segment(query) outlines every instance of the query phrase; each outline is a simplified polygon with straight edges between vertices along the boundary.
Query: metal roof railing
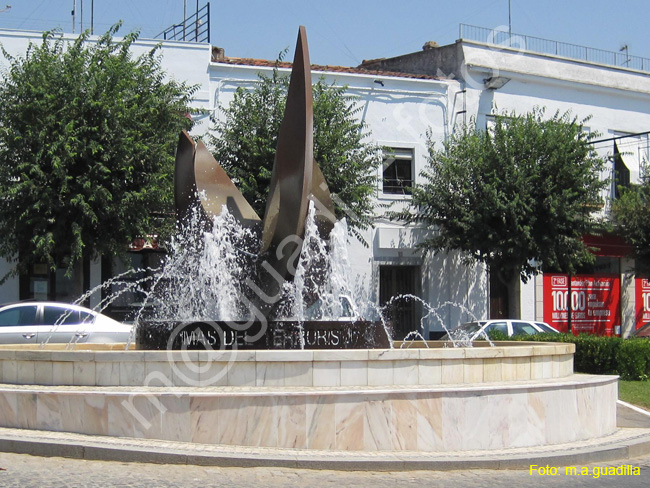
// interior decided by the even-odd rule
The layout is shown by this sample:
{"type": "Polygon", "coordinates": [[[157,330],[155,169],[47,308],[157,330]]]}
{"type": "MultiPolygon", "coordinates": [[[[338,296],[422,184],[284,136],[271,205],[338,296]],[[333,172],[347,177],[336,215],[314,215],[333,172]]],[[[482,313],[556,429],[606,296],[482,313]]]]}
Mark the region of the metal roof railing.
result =
{"type": "Polygon", "coordinates": [[[156,38],[162,38],[165,40],[172,40],[187,41],[201,43],[210,43],[210,2],[206,2],[208,3],[180,23],[173,25],[156,36],[156,38]]]}
{"type": "Polygon", "coordinates": [[[618,52],[610,51],[556,41],[524,35],[511,33],[506,30],[492,29],[464,24],[460,24],[460,39],[475,41],[483,43],[496,45],[506,48],[511,48],[543,54],[547,54],[594,63],[619,67],[641,71],[650,72],[650,59],[637,56],[632,56],[627,53],[627,48],[618,52]]]}

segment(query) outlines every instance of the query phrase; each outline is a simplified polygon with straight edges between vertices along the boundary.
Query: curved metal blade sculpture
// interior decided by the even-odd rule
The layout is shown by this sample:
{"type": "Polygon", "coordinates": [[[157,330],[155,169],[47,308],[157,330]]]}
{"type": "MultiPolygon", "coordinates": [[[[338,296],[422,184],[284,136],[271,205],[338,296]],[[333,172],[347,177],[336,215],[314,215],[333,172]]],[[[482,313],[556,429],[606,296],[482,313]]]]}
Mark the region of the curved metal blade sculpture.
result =
{"type": "Polygon", "coordinates": [[[265,214],[262,221],[202,142],[195,143],[185,131],[181,134],[176,156],[175,179],[175,203],[179,223],[187,218],[194,208],[198,208],[208,223],[212,216],[220,214],[224,206],[244,225],[258,228],[262,234],[262,244],[260,254],[265,260],[257,283],[266,298],[255,305],[267,315],[280,294],[284,280],[292,280],[296,261],[300,254],[310,199],[315,202],[319,232],[326,237],[331,230],[335,220],[333,203],[323,175],[313,155],[313,101],[310,64],[305,28],[300,26],[284,115],[279,134],[265,214]]]}

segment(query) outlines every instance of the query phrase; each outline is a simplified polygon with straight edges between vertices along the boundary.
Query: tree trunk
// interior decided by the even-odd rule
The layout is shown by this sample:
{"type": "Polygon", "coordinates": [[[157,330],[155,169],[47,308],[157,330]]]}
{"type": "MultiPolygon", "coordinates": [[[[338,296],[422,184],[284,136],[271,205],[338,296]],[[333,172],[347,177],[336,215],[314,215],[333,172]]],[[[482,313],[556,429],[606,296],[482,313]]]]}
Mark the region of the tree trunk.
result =
{"type": "Polygon", "coordinates": [[[83,259],[76,262],[73,269],[72,284],[72,298],[76,300],[78,298],[84,293],[84,261],[83,259]]]}
{"type": "Polygon", "coordinates": [[[517,274],[509,280],[507,285],[508,291],[508,314],[510,319],[521,319],[521,301],[520,297],[521,287],[521,280],[519,274],[517,274]]]}

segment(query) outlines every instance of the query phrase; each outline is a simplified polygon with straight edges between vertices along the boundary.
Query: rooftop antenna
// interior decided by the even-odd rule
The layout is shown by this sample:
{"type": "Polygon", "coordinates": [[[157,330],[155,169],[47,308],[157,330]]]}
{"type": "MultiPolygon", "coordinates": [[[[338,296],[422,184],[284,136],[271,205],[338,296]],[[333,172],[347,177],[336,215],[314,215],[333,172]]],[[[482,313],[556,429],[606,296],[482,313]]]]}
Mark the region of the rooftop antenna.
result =
{"type": "Polygon", "coordinates": [[[508,0],[508,13],[509,19],[508,23],[509,27],[509,43],[511,47],[512,45],[512,26],[511,7],[511,0],[508,0]]]}
{"type": "Polygon", "coordinates": [[[619,50],[619,52],[625,52],[625,61],[623,62],[623,66],[627,66],[630,60],[629,55],[629,48],[628,44],[624,44],[619,50]]]}

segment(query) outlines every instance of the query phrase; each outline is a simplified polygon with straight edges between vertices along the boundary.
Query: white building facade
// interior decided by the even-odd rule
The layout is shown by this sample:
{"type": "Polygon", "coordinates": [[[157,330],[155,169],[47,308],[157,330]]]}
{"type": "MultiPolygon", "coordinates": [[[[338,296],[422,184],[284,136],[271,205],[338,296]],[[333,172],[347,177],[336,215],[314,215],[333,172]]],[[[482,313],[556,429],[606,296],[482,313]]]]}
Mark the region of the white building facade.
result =
{"type": "MultiPolygon", "coordinates": [[[[638,183],[649,155],[650,107],[650,60],[636,57],[550,41],[469,26],[461,26],[461,39],[448,46],[432,47],[429,42],[422,51],[392,58],[364,62],[361,67],[409,73],[432,73],[461,82],[463,122],[475,121],[478,128],[487,128],[495,115],[504,112],[527,113],[537,107],[544,107],[548,115],[569,112],[579,120],[585,120],[586,129],[596,133],[594,147],[599,154],[607,159],[607,169],[601,176],[611,183],[603,193],[605,204],[603,211],[606,215],[616,194],[615,182],[624,172],[629,182],[638,183]]],[[[585,240],[596,248],[596,264],[571,280],[572,327],[574,331],[625,335],[650,319],[650,309],[645,308],[650,287],[647,277],[637,271],[623,236],[585,236],[585,240]]],[[[541,274],[521,287],[515,299],[520,319],[543,320],[562,329],[567,326],[569,277],[541,274]]],[[[497,318],[492,309],[489,314],[497,318]]]]}
{"type": "MultiPolygon", "coordinates": [[[[409,186],[418,181],[418,175],[425,167],[428,154],[426,133],[439,146],[453,129],[459,107],[458,101],[461,84],[457,81],[425,75],[415,76],[348,68],[312,66],[313,83],[324,77],[325,82],[345,86],[361,108],[360,117],[367,125],[371,141],[384,149],[387,159],[376,171],[376,224],[362,235],[367,246],[351,236],[349,246],[355,295],[360,302],[367,300],[382,306],[396,295],[415,295],[427,304],[408,298],[395,302],[394,311],[397,337],[415,329],[427,338],[430,330],[443,331],[443,325],[457,324],[475,317],[487,316],[487,276],[481,266],[467,268],[456,254],[425,255],[416,248],[424,230],[408,227],[383,217],[389,204],[395,210],[408,203],[410,198],[396,182],[409,186]],[[387,180],[390,163],[400,166],[387,180]]],[[[252,87],[261,72],[269,77],[273,68],[273,62],[223,57],[210,65],[212,104],[219,118],[219,107],[227,107],[238,87],[252,87]]],[[[290,68],[280,68],[288,76],[290,68]]]]}
{"type": "MultiPolygon", "coordinates": [[[[525,113],[536,107],[545,107],[548,113],[571,111],[579,119],[590,117],[587,127],[605,141],[595,146],[602,155],[612,157],[615,140],[632,182],[637,182],[647,155],[650,124],[650,74],[644,71],[572,59],[556,55],[535,53],[513,47],[462,39],[449,46],[437,47],[394,58],[365,62],[360,68],[313,67],[313,79],[345,85],[361,107],[360,116],[367,125],[372,142],[386,149],[386,160],[377,172],[377,223],[363,235],[369,247],[351,238],[350,257],[357,293],[380,305],[396,294],[414,294],[428,305],[404,304],[398,312],[410,325],[400,331],[417,330],[425,337],[469,319],[490,317],[490,279],[483,265],[466,267],[456,253],[424,255],[415,248],[424,230],[405,226],[382,217],[386,204],[407,205],[410,197],[402,187],[417,180],[427,161],[427,131],[438,147],[458,125],[475,119],[478,127],[486,127],[494,114],[504,110],[525,113]]],[[[163,42],[162,65],[170,76],[199,86],[194,105],[220,117],[220,108],[228,105],[238,87],[252,87],[260,73],[270,74],[274,63],[224,57],[223,52],[203,43],[163,42]]],[[[617,299],[609,325],[621,325],[623,335],[640,323],[643,281],[633,273],[635,264],[615,244],[603,243],[596,269],[572,283],[574,292],[591,279],[591,285],[614,286],[608,293],[617,299]]],[[[549,320],[567,316],[562,300],[561,278],[541,275],[522,286],[516,300],[521,319],[549,320]]],[[[0,43],[14,56],[25,52],[29,41],[39,42],[41,34],[0,30],[0,43]]],[[[0,286],[0,303],[21,299],[17,277],[0,286]]],[[[91,263],[88,273],[91,288],[107,277],[100,261],[91,263]]],[[[603,295],[585,287],[585,311],[603,295]]],[[[202,134],[210,127],[207,115],[198,117],[194,135],[202,134]]],[[[159,41],[140,40],[136,49],[149,50],[159,41]]],[[[0,261],[0,276],[8,270],[12,263],[0,261]]],[[[603,178],[612,178],[613,164],[603,178]]],[[[91,305],[98,303],[99,297],[92,298],[91,305]]],[[[578,294],[577,308],[583,305],[578,294]]],[[[612,187],[605,196],[611,199],[612,187]]]]}
{"type": "MultiPolygon", "coordinates": [[[[424,256],[415,249],[421,230],[406,228],[381,216],[387,210],[381,205],[392,204],[391,210],[408,203],[409,197],[402,188],[417,181],[417,176],[425,166],[427,154],[427,130],[431,135],[432,140],[439,144],[449,135],[458,116],[460,85],[458,81],[423,75],[402,75],[349,68],[314,67],[312,75],[315,82],[323,76],[326,82],[346,86],[362,108],[359,116],[367,125],[371,141],[384,148],[394,161],[392,179],[386,183],[384,166],[377,169],[377,221],[375,226],[364,233],[366,245],[350,237],[350,256],[355,294],[361,299],[368,299],[377,304],[384,303],[396,294],[413,294],[435,309],[419,324],[423,306],[409,299],[399,307],[402,320],[409,322],[408,330],[417,329],[427,337],[430,328],[442,330],[442,324],[455,324],[473,317],[482,317],[487,314],[486,275],[481,267],[470,269],[461,264],[457,256],[424,256]]],[[[238,87],[252,87],[260,73],[270,74],[274,63],[223,57],[222,52],[207,45],[181,42],[164,42],[161,51],[163,68],[169,76],[199,86],[194,105],[220,117],[220,108],[228,105],[238,87]]],[[[29,42],[40,42],[40,33],[0,31],[0,41],[11,55],[23,55],[29,42]]],[[[0,287],[0,303],[21,299],[19,278],[12,278],[0,287]]],[[[86,269],[88,287],[92,288],[108,277],[100,259],[86,269]]],[[[34,291],[34,283],[30,283],[30,297],[72,300],[76,297],[59,293],[53,298],[44,285],[34,291]]],[[[195,136],[204,133],[209,127],[208,115],[200,114],[193,132],[195,136]]],[[[140,40],[136,47],[143,52],[152,48],[158,41],[140,40]]],[[[12,264],[0,260],[0,273],[5,274],[12,264]]],[[[98,294],[91,296],[90,305],[96,305],[101,298],[98,294]]],[[[123,270],[122,264],[110,266],[113,274],[123,270]]],[[[58,291],[64,288],[64,278],[60,276],[58,291]]]]}

